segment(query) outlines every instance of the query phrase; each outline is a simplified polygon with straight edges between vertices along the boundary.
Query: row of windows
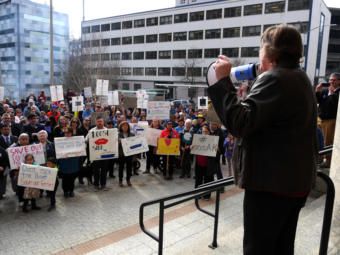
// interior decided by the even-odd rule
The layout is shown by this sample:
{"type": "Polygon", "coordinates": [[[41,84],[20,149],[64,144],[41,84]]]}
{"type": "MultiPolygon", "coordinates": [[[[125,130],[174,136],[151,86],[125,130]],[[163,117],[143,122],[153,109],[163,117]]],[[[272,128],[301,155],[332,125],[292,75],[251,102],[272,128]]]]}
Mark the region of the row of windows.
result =
{"type": "Polygon", "coordinates": [[[221,54],[225,55],[229,57],[239,57],[241,51],[241,57],[259,57],[259,47],[242,47],[241,50],[237,47],[233,48],[222,48],[222,51],[220,48],[200,49],[179,50],[153,51],[130,52],[114,53],[95,54],[89,55],[85,55],[93,61],[97,61],[124,60],[142,60],[173,59],[184,59],[203,58],[217,58],[221,54]]]}
{"type": "MultiPolygon", "coordinates": [[[[29,62],[42,63],[49,63],[49,59],[40,58],[34,57],[25,57],[25,62],[29,62]]],[[[59,59],[54,59],[53,62],[55,64],[61,64],[61,60],[59,59]]]]}
{"type": "Polygon", "coordinates": [[[6,30],[1,30],[0,33],[0,35],[4,35],[14,33],[14,29],[4,29],[6,30]]]}
{"type": "Polygon", "coordinates": [[[11,14],[0,16],[0,21],[1,21],[14,18],[14,13],[11,14]]]}
{"type": "MultiPolygon", "coordinates": [[[[110,23],[99,25],[88,26],[82,28],[82,33],[88,33],[103,32],[113,30],[128,29],[149,26],[165,25],[167,24],[200,21],[205,20],[218,19],[225,18],[236,17],[240,17],[242,14],[242,6],[236,6],[238,7],[233,7],[221,9],[217,9],[187,13],[148,18],[146,19],[140,19],[120,22],[110,23]],[[224,16],[223,13],[223,9],[224,11],[224,16]]],[[[262,3],[258,4],[247,5],[243,6],[243,16],[255,15],[259,15],[263,13],[263,8],[265,14],[276,13],[280,13],[285,11],[285,7],[286,1],[277,1],[273,2],[265,3],[264,8],[262,3]]],[[[292,11],[309,9],[310,5],[310,0],[288,0],[288,11],[292,11]]]]}
{"type": "MultiPolygon", "coordinates": [[[[116,45],[138,44],[149,43],[165,42],[178,41],[195,40],[210,39],[220,39],[221,37],[226,38],[241,37],[241,27],[232,27],[230,28],[219,29],[199,30],[186,32],[186,31],[179,32],[144,35],[122,37],[110,38],[112,39],[107,38],[101,40],[83,41],[83,47],[87,48],[90,47],[94,47],[116,45]]],[[[262,27],[260,24],[255,26],[246,26],[242,27],[242,37],[255,36],[261,35],[262,27]]],[[[295,26],[299,29],[301,33],[307,32],[308,28],[308,22],[300,22],[298,23],[289,23],[295,26]]],[[[269,27],[276,24],[267,24],[263,26],[263,31],[269,27]]]]}
{"type": "Polygon", "coordinates": [[[3,56],[5,57],[1,57],[0,60],[2,62],[15,61],[16,57],[15,59],[15,56],[3,56]]]}
{"type": "Polygon", "coordinates": [[[9,42],[11,43],[4,43],[0,44],[0,48],[10,48],[15,47],[15,43],[13,42],[9,42]]]}

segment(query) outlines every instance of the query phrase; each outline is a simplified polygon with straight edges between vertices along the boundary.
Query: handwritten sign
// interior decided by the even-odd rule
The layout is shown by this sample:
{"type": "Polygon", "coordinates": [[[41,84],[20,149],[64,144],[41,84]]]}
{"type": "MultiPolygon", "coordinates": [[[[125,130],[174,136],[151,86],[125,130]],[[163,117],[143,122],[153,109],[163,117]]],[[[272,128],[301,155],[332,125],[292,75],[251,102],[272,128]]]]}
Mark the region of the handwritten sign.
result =
{"type": "Polygon", "coordinates": [[[198,109],[208,109],[208,97],[198,97],[198,109]]]}
{"type": "Polygon", "coordinates": [[[92,88],[90,87],[85,87],[84,90],[84,96],[87,98],[91,98],[92,96],[92,88]]]}
{"type": "Polygon", "coordinates": [[[140,122],[136,123],[129,123],[131,132],[135,134],[136,135],[145,135],[145,132],[148,127],[148,123],[146,122],[140,122]]]}
{"type": "Polygon", "coordinates": [[[108,96],[108,88],[109,82],[108,80],[104,80],[98,79],[96,82],[96,95],[99,96],[108,96]]]}
{"type": "Polygon", "coordinates": [[[90,157],[90,161],[99,160],[111,159],[118,158],[118,132],[116,128],[114,129],[91,130],[89,133],[89,139],[90,157]]]}
{"type": "Polygon", "coordinates": [[[214,157],[216,156],[216,147],[218,146],[219,138],[218,136],[196,134],[195,134],[194,133],[193,141],[192,143],[193,147],[191,150],[191,154],[207,156],[214,157]]]}
{"type": "Polygon", "coordinates": [[[3,101],[4,97],[4,88],[2,85],[0,88],[0,101],[3,101]]]}
{"type": "Polygon", "coordinates": [[[143,136],[132,136],[134,137],[129,137],[121,140],[122,148],[125,156],[129,156],[137,154],[144,152],[146,152],[149,150],[147,142],[145,137],[143,136]]]}
{"type": "Polygon", "coordinates": [[[149,96],[148,96],[146,91],[144,90],[140,90],[142,91],[136,91],[137,103],[137,108],[145,109],[147,108],[147,104],[149,99],[149,96]]]}
{"type": "Polygon", "coordinates": [[[92,112],[91,115],[91,126],[95,126],[96,122],[96,120],[98,117],[102,117],[103,118],[105,123],[109,120],[109,112],[105,111],[106,112],[92,112]]]}
{"type": "Polygon", "coordinates": [[[148,145],[152,146],[157,147],[158,143],[158,138],[159,138],[162,131],[162,130],[157,129],[153,128],[147,128],[145,132],[145,136],[147,140],[148,145]]]}
{"type": "Polygon", "coordinates": [[[164,101],[150,101],[148,102],[147,111],[147,120],[152,120],[155,118],[156,118],[160,120],[166,120],[170,118],[170,102],[164,101]]]}
{"type": "Polygon", "coordinates": [[[158,143],[157,154],[160,155],[176,155],[176,156],[180,155],[180,139],[178,138],[158,138],[158,143]]]}
{"type": "Polygon", "coordinates": [[[43,167],[38,165],[34,165],[22,164],[21,165],[18,178],[18,186],[28,187],[46,190],[52,191],[54,190],[58,169],[54,168],[43,167]]]}
{"type": "Polygon", "coordinates": [[[57,159],[75,157],[86,156],[86,151],[85,140],[83,136],[75,136],[71,137],[63,137],[55,138],[54,141],[55,146],[56,156],[57,159]]]}
{"type": "Polygon", "coordinates": [[[32,154],[35,160],[38,164],[44,164],[46,163],[45,158],[43,147],[41,144],[34,144],[30,145],[17,147],[11,147],[7,149],[8,154],[9,158],[10,164],[11,169],[18,169],[20,165],[24,162],[24,159],[27,154],[32,154]]]}
{"type": "Polygon", "coordinates": [[[119,95],[118,91],[108,91],[108,105],[119,105],[119,95]]]}
{"type": "Polygon", "coordinates": [[[53,102],[58,101],[64,100],[63,87],[62,85],[53,85],[55,86],[50,86],[51,101],[53,102]]]}
{"type": "Polygon", "coordinates": [[[72,111],[74,112],[78,111],[82,111],[84,107],[83,99],[85,99],[81,96],[76,96],[78,97],[72,97],[72,111]]]}

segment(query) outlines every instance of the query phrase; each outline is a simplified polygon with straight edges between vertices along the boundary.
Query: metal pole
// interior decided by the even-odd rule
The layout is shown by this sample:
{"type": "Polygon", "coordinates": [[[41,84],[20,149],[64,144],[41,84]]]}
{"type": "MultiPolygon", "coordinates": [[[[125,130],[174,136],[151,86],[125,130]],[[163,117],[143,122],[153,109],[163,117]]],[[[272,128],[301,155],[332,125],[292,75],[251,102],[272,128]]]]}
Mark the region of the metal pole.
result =
{"type": "Polygon", "coordinates": [[[54,66],[53,49],[53,4],[53,0],[50,0],[50,86],[53,86],[54,84],[54,66]]]}
{"type": "Polygon", "coordinates": [[[220,190],[219,188],[216,192],[216,199],[215,210],[214,221],[215,219],[214,226],[213,241],[211,245],[209,247],[213,249],[217,248],[217,237],[218,227],[219,213],[220,195],[220,190]]]}
{"type": "Polygon", "coordinates": [[[0,86],[2,86],[2,78],[1,65],[1,57],[0,59],[0,86]]]}
{"type": "Polygon", "coordinates": [[[81,20],[85,21],[85,0],[83,0],[83,19],[81,20]]]}
{"type": "Polygon", "coordinates": [[[163,234],[164,218],[164,201],[161,201],[160,203],[159,224],[159,241],[158,254],[161,255],[163,254],[163,234]]]}

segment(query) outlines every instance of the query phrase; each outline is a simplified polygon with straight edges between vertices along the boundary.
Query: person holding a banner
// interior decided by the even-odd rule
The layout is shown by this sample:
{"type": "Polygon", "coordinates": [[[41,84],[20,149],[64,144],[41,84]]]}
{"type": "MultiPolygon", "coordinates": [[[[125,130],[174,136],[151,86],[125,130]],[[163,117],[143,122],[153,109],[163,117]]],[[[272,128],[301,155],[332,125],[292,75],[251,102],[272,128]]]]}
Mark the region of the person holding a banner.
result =
{"type": "Polygon", "coordinates": [[[123,187],[123,172],[125,164],[126,166],[126,181],[128,186],[132,186],[130,181],[132,174],[132,162],[133,156],[125,156],[123,152],[123,149],[121,144],[121,140],[125,138],[134,136],[134,135],[130,130],[130,126],[128,122],[126,121],[122,121],[119,125],[119,132],[118,136],[119,146],[119,185],[121,187],[123,187]]]}
{"type": "Polygon", "coordinates": [[[69,126],[68,119],[64,116],[60,116],[58,122],[58,124],[54,129],[53,133],[54,137],[63,137],[65,133],[68,130],[69,126]]]}
{"type": "Polygon", "coordinates": [[[42,130],[38,132],[38,137],[39,143],[43,146],[45,157],[46,159],[51,157],[55,157],[55,148],[53,142],[49,141],[48,139],[48,135],[47,131],[43,130],[42,130]]]}
{"type": "MultiPolygon", "coordinates": [[[[146,170],[142,173],[146,174],[150,173],[150,170],[152,164],[155,173],[159,173],[157,171],[160,167],[160,156],[156,154],[156,146],[149,145],[149,151],[145,153],[147,158],[146,161],[146,170]]],[[[151,125],[148,127],[160,130],[162,130],[164,129],[162,125],[161,127],[160,121],[156,118],[155,117],[152,121],[151,125]]]]}
{"type": "Polygon", "coordinates": [[[185,176],[189,178],[190,178],[191,174],[191,168],[192,156],[190,153],[190,147],[192,143],[194,133],[192,129],[192,121],[188,118],[185,122],[185,127],[180,134],[181,144],[181,162],[182,172],[180,176],[180,178],[184,178],[185,176]]]}

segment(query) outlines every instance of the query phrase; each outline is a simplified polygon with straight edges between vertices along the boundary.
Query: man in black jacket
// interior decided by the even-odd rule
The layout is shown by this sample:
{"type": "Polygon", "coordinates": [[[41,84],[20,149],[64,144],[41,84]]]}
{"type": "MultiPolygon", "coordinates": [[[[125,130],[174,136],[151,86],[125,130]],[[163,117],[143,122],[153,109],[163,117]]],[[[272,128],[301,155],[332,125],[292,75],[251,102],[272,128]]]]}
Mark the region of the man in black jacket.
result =
{"type": "MultiPolygon", "coordinates": [[[[331,145],[333,144],[335,129],[336,120],[340,88],[340,73],[332,73],[330,76],[329,83],[327,88],[325,88],[323,83],[320,83],[316,88],[316,95],[317,101],[319,105],[319,113],[318,115],[321,120],[321,128],[324,136],[324,140],[325,146],[331,145]]],[[[325,158],[326,161],[321,164],[321,167],[325,167],[329,168],[331,160],[331,155],[327,155],[325,158]]]]}
{"type": "Polygon", "coordinates": [[[0,142],[0,146],[6,150],[8,147],[14,143],[17,143],[18,139],[18,137],[13,135],[11,135],[11,132],[10,125],[7,123],[1,125],[1,131],[0,142]]]}
{"type": "Polygon", "coordinates": [[[11,119],[11,115],[8,113],[6,113],[2,115],[2,124],[6,124],[10,125],[11,130],[11,134],[15,136],[19,136],[21,132],[21,128],[20,125],[16,123],[12,123],[11,119]]]}
{"type": "Polygon", "coordinates": [[[2,199],[6,191],[7,175],[8,175],[7,171],[9,170],[9,161],[7,153],[4,148],[3,149],[0,145],[0,199],[2,199]]]}
{"type": "Polygon", "coordinates": [[[37,136],[38,132],[45,129],[44,126],[44,125],[38,123],[39,120],[37,115],[33,114],[30,114],[27,118],[29,123],[23,126],[23,132],[28,134],[30,138],[30,143],[34,142],[38,142],[38,138],[37,136]]]}

